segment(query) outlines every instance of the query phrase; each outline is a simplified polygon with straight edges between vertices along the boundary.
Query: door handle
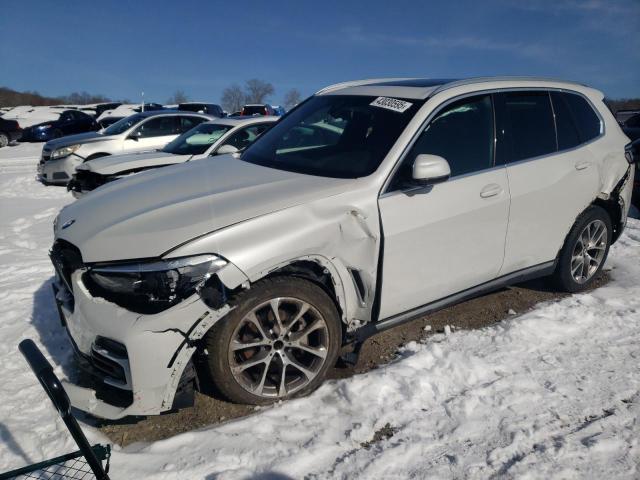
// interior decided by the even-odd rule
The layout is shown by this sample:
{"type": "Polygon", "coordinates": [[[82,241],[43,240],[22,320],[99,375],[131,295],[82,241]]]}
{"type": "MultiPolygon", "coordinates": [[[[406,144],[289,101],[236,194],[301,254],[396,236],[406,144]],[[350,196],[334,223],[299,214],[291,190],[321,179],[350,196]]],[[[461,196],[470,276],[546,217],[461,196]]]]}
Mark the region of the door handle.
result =
{"type": "Polygon", "coordinates": [[[501,186],[497,184],[491,184],[484,186],[480,193],[480,197],[485,198],[487,198],[495,196],[500,194],[504,191],[503,190],[501,186]]]}
{"type": "Polygon", "coordinates": [[[587,161],[577,161],[575,165],[576,170],[582,170],[587,168],[591,166],[591,162],[587,161]]]}

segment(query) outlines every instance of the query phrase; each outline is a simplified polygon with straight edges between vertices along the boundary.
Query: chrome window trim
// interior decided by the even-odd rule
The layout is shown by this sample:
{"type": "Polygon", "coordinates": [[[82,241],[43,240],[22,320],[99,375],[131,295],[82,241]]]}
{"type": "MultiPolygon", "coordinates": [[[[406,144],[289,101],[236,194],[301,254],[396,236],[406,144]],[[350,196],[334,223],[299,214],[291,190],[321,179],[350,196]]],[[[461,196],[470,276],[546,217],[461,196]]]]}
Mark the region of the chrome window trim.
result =
{"type": "MultiPolygon", "coordinates": [[[[394,175],[430,121],[446,106],[456,101],[475,96],[522,91],[540,91],[547,92],[553,110],[553,103],[550,93],[553,91],[578,95],[585,99],[600,121],[601,133],[588,141],[573,147],[543,155],[506,163],[499,166],[495,165],[496,148],[494,148],[494,167],[480,170],[462,175],[452,176],[447,182],[457,178],[480,174],[496,168],[510,166],[542,159],[582,148],[605,136],[605,122],[600,112],[586,96],[580,92],[568,88],[554,87],[504,87],[468,92],[448,98],[436,107],[432,111],[416,130],[410,140],[405,146],[389,175],[385,179],[379,192],[378,198],[388,197],[390,193],[415,191],[425,187],[411,187],[407,189],[389,191],[389,186],[394,175]]],[[[495,122],[495,103],[492,97],[492,106],[494,118],[494,137],[495,147],[497,147],[497,126],[495,122]]],[[[432,96],[441,91],[433,91],[432,96]]],[[[554,129],[555,127],[555,112],[554,114],[554,129]]],[[[555,147],[558,148],[558,142],[555,147]]]]}

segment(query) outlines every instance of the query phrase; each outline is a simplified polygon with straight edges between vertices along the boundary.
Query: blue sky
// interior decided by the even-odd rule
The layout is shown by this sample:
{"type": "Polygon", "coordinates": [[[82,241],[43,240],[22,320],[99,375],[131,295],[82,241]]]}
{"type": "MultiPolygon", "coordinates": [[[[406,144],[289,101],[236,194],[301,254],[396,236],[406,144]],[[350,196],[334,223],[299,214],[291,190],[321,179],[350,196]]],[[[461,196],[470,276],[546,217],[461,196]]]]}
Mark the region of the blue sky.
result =
{"type": "Polygon", "coordinates": [[[137,101],[142,90],[149,101],[164,102],[177,89],[183,89],[191,99],[218,101],[225,86],[254,77],[272,82],[277,90],[271,101],[277,105],[286,91],[295,87],[305,96],[328,84],[346,80],[373,77],[415,76],[449,78],[484,75],[542,75],[581,81],[601,89],[610,97],[640,97],[640,0],[502,0],[427,2],[388,1],[256,2],[246,0],[233,2],[201,1],[35,1],[21,0],[6,7],[0,17],[0,85],[20,90],[36,90],[45,95],[59,95],[81,90],[137,101]]]}

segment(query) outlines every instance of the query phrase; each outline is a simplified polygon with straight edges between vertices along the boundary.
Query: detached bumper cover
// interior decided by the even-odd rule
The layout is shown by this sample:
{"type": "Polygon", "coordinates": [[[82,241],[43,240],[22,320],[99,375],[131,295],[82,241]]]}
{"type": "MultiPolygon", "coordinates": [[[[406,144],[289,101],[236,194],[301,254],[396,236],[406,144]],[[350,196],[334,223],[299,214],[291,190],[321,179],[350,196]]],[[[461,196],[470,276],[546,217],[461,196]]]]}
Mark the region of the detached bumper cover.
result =
{"type": "Polygon", "coordinates": [[[117,419],[129,416],[155,415],[170,410],[183,372],[195,350],[195,342],[204,336],[211,326],[230,311],[228,304],[217,310],[206,305],[197,293],[179,304],[158,314],[146,315],[131,312],[103,299],[92,297],[82,282],[83,269],[74,271],[70,278],[71,296],[59,272],[56,276],[56,297],[63,323],[66,327],[76,350],[84,357],[95,355],[96,343],[100,338],[119,343],[126,348],[126,362],[121,359],[120,365],[125,371],[125,381],[104,375],[102,381],[107,385],[127,391],[133,399],[129,405],[123,406],[98,398],[96,389],[84,387],[67,382],[65,386],[74,407],[98,417],[109,419],[117,419]]]}

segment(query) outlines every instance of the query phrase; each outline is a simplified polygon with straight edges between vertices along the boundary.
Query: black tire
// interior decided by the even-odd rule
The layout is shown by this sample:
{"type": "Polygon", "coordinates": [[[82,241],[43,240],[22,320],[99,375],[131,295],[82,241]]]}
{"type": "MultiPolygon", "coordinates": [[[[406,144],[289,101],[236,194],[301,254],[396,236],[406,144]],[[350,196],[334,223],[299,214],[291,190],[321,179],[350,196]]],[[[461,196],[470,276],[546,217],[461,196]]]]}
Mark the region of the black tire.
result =
{"type": "MultiPolygon", "coordinates": [[[[218,392],[231,401],[246,404],[261,405],[308,394],[320,386],[325,379],[327,371],[336,364],[342,341],[342,329],[341,320],[335,305],[332,300],[323,289],[311,282],[297,277],[276,277],[259,281],[248,290],[239,293],[231,302],[236,308],[212,327],[203,339],[208,353],[204,366],[218,392]],[[309,327],[314,321],[305,319],[310,315],[320,315],[327,327],[322,327],[322,335],[326,344],[322,351],[326,354],[323,361],[314,372],[316,376],[305,384],[300,382],[298,390],[293,389],[282,396],[278,390],[270,396],[258,395],[249,391],[247,385],[243,386],[245,372],[250,372],[254,368],[260,370],[249,374],[266,378],[261,385],[274,384],[269,388],[278,389],[275,385],[277,379],[287,378],[287,374],[297,375],[295,365],[282,366],[283,359],[291,359],[293,355],[312,355],[281,345],[277,351],[277,339],[273,345],[235,351],[230,350],[232,341],[236,342],[239,334],[249,323],[246,317],[254,310],[262,315],[260,308],[269,309],[264,303],[277,298],[283,302],[290,297],[313,307],[297,321],[290,324],[292,329],[300,325],[301,330],[309,327]],[[236,374],[241,378],[236,378],[232,369],[238,355],[244,355],[240,361],[250,362],[258,355],[270,355],[274,358],[236,374]],[[269,374],[271,369],[275,369],[275,373],[269,374]]],[[[274,338],[279,334],[266,329],[263,320],[259,320],[268,337],[272,333],[274,338]]],[[[284,326],[294,313],[288,313],[289,317],[281,319],[284,326]]],[[[265,393],[264,386],[259,393],[265,393]]],[[[314,334],[308,333],[306,338],[314,334]]]]}
{"type": "Polygon", "coordinates": [[[592,205],[585,210],[577,219],[567,237],[558,257],[558,262],[553,277],[554,284],[562,290],[573,293],[588,289],[594,281],[606,261],[611,243],[612,235],[612,225],[610,216],[604,209],[598,206],[592,205]],[[595,269],[595,256],[593,262],[582,259],[582,267],[579,267],[580,261],[576,261],[581,255],[575,255],[581,248],[582,241],[581,237],[588,226],[601,225],[597,222],[602,222],[606,229],[601,241],[598,245],[590,250],[592,254],[602,255],[595,269]],[[589,271],[593,266],[593,270],[584,275],[584,280],[578,281],[572,271],[575,267],[581,271],[575,274],[580,276],[586,264],[589,271]]]}
{"type": "Polygon", "coordinates": [[[9,142],[9,137],[4,132],[0,132],[0,148],[8,146],[9,142]]]}

